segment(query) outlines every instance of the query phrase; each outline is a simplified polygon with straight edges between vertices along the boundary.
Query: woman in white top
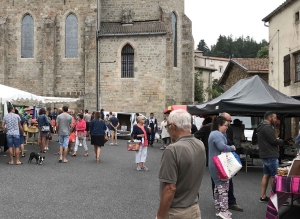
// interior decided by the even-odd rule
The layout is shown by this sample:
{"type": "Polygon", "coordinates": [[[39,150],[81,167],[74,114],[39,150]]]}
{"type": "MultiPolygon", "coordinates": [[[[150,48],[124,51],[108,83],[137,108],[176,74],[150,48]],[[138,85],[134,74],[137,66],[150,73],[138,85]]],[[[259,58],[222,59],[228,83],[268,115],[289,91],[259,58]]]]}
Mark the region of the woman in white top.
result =
{"type": "Polygon", "coordinates": [[[163,121],[162,120],[160,128],[162,132],[161,133],[161,137],[163,141],[163,146],[159,149],[163,150],[165,149],[170,142],[170,140],[169,142],[170,136],[166,127],[167,123],[167,118],[165,117],[163,121]]]}

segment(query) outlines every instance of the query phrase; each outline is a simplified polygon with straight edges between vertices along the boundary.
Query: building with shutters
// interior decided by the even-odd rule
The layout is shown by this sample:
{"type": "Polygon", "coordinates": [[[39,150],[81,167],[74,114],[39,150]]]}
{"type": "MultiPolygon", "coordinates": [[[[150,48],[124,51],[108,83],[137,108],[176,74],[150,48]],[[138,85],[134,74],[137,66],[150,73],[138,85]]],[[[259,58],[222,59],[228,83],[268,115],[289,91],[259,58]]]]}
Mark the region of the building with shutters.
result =
{"type": "Polygon", "coordinates": [[[269,84],[276,89],[285,94],[291,96],[300,95],[300,37],[299,33],[300,23],[299,15],[300,9],[300,1],[294,0],[287,0],[262,20],[265,22],[265,26],[269,26],[269,84]]]}
{"type": "Polygon", "coordinates": [[[50,1],[30,0],[24,1],[6,0],[1,2],[0,15],[0,83],[40,95],[44,95],[64,97],[79,97],[83,100],[69,106],[74,109],[83,109],[96,110],[102,108],[108,111],[138,112],[148,115],[153,111],[158,119],[162,118],[163,111],[168,105],[181,104],[192,104],[194,100],[194,43],[192,35],[191,21],[184,13],[184,0],[156,0],[152,1],[138,0],[62,0],[50,1]]]}

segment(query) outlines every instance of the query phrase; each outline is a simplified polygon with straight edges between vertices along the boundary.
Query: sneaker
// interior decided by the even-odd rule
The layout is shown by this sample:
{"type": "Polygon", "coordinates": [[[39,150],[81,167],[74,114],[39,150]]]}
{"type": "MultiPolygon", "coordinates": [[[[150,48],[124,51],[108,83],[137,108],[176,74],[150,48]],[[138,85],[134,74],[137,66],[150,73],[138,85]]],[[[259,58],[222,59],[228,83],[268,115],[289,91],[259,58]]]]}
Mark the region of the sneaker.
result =
{"type": "Polygon", "coordinates": [[[79,146],[81,147],[82,145],[80,142],[79,146]]]}
{"type": "Polygon", "coordinates": [[[269,197],[266,196],[265,198],[260,197],[259,202],[263,203],[264,202],[268,202],[269,201],[269,197]]]}
{"type": "Polygon", "coordinates": [[[243,212],[243,208],[242,208],[236,204],[234,205],[229,205],[229,209],[231,210],[243,212]]]}
{"type": "Polygon", "coordinates": [[[228,211],[228,210],[224,212],[221,211],[221,212],[218,213],[220,214],[216,215],[224,219],[231,219],[232,217],[231,216],[231,212],[228,211]]]}
{"type": "Polygon", "coordinates": [[[163,146],[159,148],[161,149],[159,150],[164,150],[166,148],[163,146]]]}
{"type": "Polygon", "coordinates": [[[118,144],[117,143],[113,144],[117,146],[118,144]]]}
{"type": "Polygon", "coordinates": [[[144,168],[141,168],[145,171],[149,171],[149,170],[145,165],[144,168]]]}
{"type": "Polygon", "coordinates": [[[139,166],[137,166],[137,171],[140,171],[141,169],[141,167],[139,166]]]}
{"type": "Polygon", "coordinates": [[[110,143],[109,145],[114,145],[114,143],[110,143]]]}

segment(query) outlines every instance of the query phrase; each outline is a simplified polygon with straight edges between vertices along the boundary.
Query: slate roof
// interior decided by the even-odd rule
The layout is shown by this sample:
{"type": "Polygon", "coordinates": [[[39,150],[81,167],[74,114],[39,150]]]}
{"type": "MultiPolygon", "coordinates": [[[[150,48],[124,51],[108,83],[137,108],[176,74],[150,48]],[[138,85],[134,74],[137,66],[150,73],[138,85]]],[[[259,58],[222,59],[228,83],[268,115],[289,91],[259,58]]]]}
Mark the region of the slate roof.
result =
{"type": "Polygon", "coordinates": [[[296,0],[287,0],[283,3],[272,12],[267,16],[266,17],[262,19],[262,21],[266,22],[270,22],[268,21],[275,15],[285,8],[287,6],[295,1],[296,0]]]}
{"type": "Polygon", "coordinates": [[[268,71],[269,65],[269,59],[267,58],[233,58],[235,59],[231,59],[231,61],[243,68],[247,71],[268,71]]]}
{"type": "Polygon", "coordinates": [[[231,59],[224,72],[222,76],[219,80],[219,84],[224,84],[230,72],[230,69],[232,65],[236,65],[243,69],[245,72],[246,73],[254,73],[252,74],[259,73],[268,73],[269,65],[269,59],[267,58],[233,58],[235,59],[231,59]]]}
{"type": "Polygon", "coordinates": [[[161,22],[155,21],[149,22],[135,22],[131,25],[122,25],[121,23],[117,23],[103,22],[101,24],[100,30],[98,35],[101,36],[120,35],[129,34],[127,35],[152,34],[166,34],[167,32],[165,25],[161,22]]]}

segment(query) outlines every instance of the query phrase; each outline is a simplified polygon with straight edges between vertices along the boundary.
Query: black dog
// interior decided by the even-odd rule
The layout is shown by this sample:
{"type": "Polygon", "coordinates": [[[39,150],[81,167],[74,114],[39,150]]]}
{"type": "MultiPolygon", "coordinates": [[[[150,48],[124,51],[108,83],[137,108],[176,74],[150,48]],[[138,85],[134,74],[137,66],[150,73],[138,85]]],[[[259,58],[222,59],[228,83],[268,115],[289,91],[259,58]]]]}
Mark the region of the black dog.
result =
{"type": "Polygon", "coordinates": [[[46,156],[42,157],[39,153],[32,152],[30,155],[28,162],[28,163],[32,163],[31,162],[34,157],[36,160],[36,164],[39,165],[43,164],[45,157],[46,156]]]}

